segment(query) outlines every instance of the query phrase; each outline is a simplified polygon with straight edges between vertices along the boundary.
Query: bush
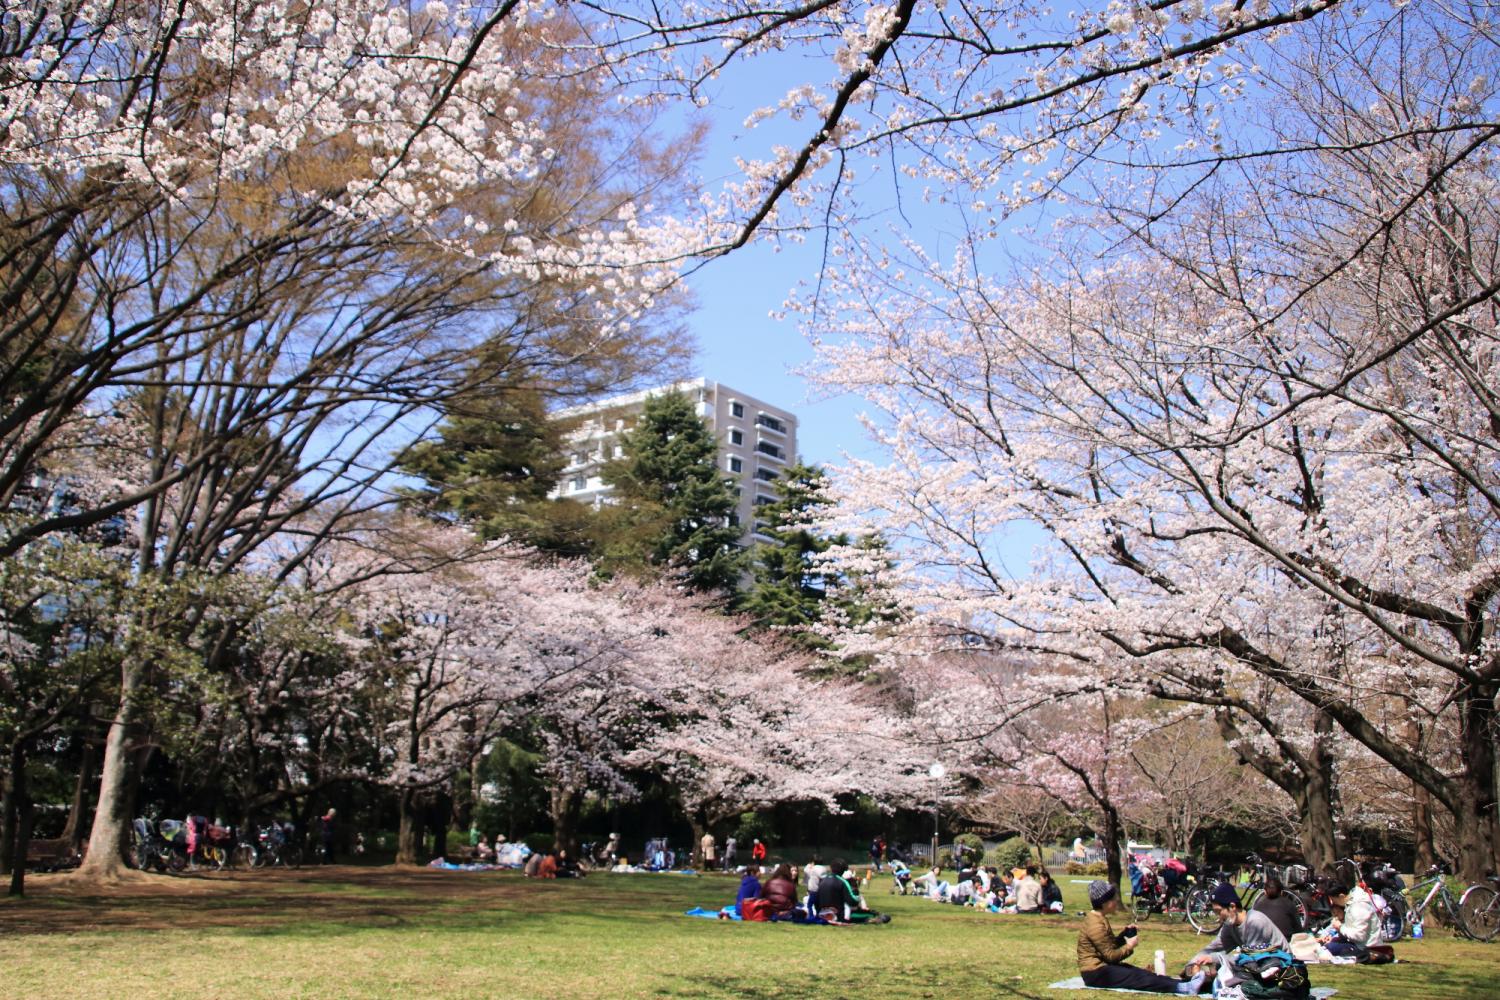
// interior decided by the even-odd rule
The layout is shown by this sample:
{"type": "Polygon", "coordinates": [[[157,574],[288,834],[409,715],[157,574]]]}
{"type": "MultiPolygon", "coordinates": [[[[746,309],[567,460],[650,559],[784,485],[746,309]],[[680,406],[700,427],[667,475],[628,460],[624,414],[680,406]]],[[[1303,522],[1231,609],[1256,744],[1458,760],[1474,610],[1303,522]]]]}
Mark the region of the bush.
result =
{"type": "Polygon", "coordinates": [[[972,833],[958,834],[954,839],[955,844],[962,844],[966,850],[966,856],[978,861],[983,859],[985,850],[983,841],[981,837],[972,833]]]}
{"type": "Polygon", "coordinates": [[[764,814],[752,811],[741,813],[738,819],[738,824],[734,831],[737,842],[737,851],[742,852],[744,858],[748,859],[751,845],[757,837],[769,845],[775,826],[773,818],[769,813],[764,814]]]}
{"type": "Polygon", "coordinates": [[[991,850],[986,859],[987,863],[1003,871],[1015,868],[1023,868],[1034,863],[1034,856],[1031,848],[1021,837],[1013,837],[1001,843],[991,850]]]}
{"type": "Polygon", "coordinates": [[[547,833],[534,833],[526,836],[523,841],[534,852],[540,853],[552,850],[555,844],[555,838],[553,834],[547,833]]]}
{"type": "Polygon", "coordinates": [[[1080,875],[1098,877],[1108,877],[1108,864],[1104,861],[1086,862],[1068,861],[1064,867],[1065,875],[1080,875]]]}

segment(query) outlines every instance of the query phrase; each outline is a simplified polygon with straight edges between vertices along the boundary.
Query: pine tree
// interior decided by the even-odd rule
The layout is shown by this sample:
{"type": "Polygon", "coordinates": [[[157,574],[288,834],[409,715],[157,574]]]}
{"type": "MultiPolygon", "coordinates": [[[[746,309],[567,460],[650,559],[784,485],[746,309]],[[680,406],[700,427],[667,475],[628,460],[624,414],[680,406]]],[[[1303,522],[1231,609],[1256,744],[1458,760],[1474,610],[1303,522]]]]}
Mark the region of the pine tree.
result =
{"type": "Polygon", "coordinates": [[[593,511],[571,500],[549,500],[566,461],[563,454],[565,427],[548,415],[545,392],[518,376],[459,399],[439,429],[439,439],[415,444],[402,456],[401,470],[424,481],[423,486],[406,490],[409,505],[433,514],[456,518],[485,538],[508,537],[545,551],[570,556],[590,555],[593,511]]]}
{"type": "Polygon", "coordinates": [[[603,539],[601,567],[606,572],[649,570],[677,573],[690,589],[732,596],[738,587],[744,559],[738,544],[741,529],[733,522],[737,503],[731,480],[719,471],[717,440],[687,397],[676,391],[648,398],[636,426],[621,438],[625,457],[605,466],[603,480],[615,488],[615,509],[607,513],[602,523],[609,528],[609,537],[603,539]]]}
{"type": "Polygon", "coordinates": [[[775,541],[758,544],[750,551],[754,581],[738,602],[737,609],[750,617],[758,626],[783,632],[794,643],[806,649],[827,649],[832,643],[813,629],[821,619],[829,588],[829,577],[815,564],[815,557],[843,538],[830,539],[817,534],[812,526],[817,515],[831,504],[826,492],[826,475],[820,467],[798,464],[787,468],[774,484],[778,500],[756,508],[759,533],[775,541]]]}

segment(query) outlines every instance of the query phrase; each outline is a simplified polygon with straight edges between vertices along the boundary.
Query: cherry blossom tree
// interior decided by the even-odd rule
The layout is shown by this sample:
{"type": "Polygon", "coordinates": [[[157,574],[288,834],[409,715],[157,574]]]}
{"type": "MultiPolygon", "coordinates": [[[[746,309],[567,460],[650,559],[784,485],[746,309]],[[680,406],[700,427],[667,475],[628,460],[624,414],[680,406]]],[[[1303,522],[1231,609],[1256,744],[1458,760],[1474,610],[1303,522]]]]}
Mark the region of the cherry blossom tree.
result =
{"type": "Polygon", "coordinates": [[[1258,120],[1291,152],[1271,164],[1225,139],[1244,159],[1235,178],[1175,194],[1168,215],[1090,218],[1117,242],[1108,254],[1064,253],[1014,278],[987,275],[978,241],[940,264],[915,244],[863,256],[852,246],[812,323],[826,344],[817,376],[829,386],[862,391],[881,415],[875,428],[892,461],[846,468],[839,492],[856,516],[839,527],[882,530],[897,544],[912,601],[933,621],[959,622],[1002,643],[1055,653],[1094,672],[1097,682],[1223,708],[1247,760],[1294,764],[1293,783],[1327,774],[1321,743],[1352,739],[1424,788],[1462,830],[1461,867],[1477,875],[1496,861],[1494,705],[1500,674],[1493,629],[1497,610],[1494,357],[1497,235],[1490,125],[1493,50],[1474,30],[1445,34],[1447,12],[1401,15],[1402,38],[1329,16],[1314,26],[1318,43],[1275,60],[1281,104],[1258,120]],[[1438,718],[1457,740],[1451,759],[1420,751],[1407,737],[1412,711],[1390,709],[1398,701],[1438,718]],[[998,542],[1008,528],[1023,524],[1047,536],[1026,577],[1005,565],[998,542]]]}

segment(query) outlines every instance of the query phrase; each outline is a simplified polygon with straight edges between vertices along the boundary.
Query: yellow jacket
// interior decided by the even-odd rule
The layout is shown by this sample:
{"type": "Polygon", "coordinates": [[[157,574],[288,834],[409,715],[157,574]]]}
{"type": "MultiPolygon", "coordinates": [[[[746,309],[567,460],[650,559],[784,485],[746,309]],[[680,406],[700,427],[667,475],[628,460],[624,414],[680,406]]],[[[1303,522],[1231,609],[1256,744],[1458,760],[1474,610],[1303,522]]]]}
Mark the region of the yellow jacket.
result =
{"type": "Polygon", "coordinates": [[[1081,974],[1101,968],[1106,965],[1120,963],[1130,956],[1133,949],[1122,944],[1120,939],[1113,930],[1106,916],[1098,911],[1091,911],[1086,915],[1078,936],[1077,949],[1078,966],[1081,974]]]}

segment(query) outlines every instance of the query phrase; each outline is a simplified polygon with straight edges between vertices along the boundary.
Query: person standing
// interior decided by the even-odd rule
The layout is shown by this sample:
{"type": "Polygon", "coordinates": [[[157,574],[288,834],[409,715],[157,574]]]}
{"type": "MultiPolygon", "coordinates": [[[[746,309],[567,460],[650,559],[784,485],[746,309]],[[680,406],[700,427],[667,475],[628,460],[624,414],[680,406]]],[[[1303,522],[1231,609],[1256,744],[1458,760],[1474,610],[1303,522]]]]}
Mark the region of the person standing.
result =
{"type": "Polygon", "coordinates": [[[334,864],[334,848],[336,813],[336,808],[330,807],[325,815],[320,818],[320,834],[322,849],[322,864],[334,864]]]}
{"type": "Polygon", "coordinates": [[[726,838],[724,843],[723,862],[723,867],[726,871],[731,870],[735,867],[737,852],[737,840],[735,836],[731,835],[726,838]]]}
{"type": "Polygon", "coordinates": [[[716,844],[715,839],[711,832],[705,832],[701,840],[700,846],[705,870],[710,870],[714,867],[714,863],[716,858],[716,844]]]}

